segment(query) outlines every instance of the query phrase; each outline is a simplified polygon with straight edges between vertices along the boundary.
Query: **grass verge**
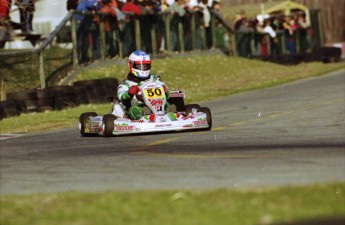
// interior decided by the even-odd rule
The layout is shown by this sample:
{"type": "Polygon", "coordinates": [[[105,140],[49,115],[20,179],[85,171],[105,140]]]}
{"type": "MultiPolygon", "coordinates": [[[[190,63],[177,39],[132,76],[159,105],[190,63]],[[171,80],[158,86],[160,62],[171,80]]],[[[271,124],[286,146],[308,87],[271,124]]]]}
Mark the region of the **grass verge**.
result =
{"type": "MultiPolygon", "coordinates": [[[[326,64],[320,62],[304,63],[294,66],[287,66],[235,57],[230,57],[215,54],[214,55],[160,59],[154,60],[153,67],[151,72],[160,75],[170,88],[184,90],[186,94],[186,102],[193,102],[197,103],[204,100],[209,100],[245,91],[268,87],[304,78],[316,76],[345,67],[345,62],[326,64]]],[[[0,133],[22,133],[52,130],[64,127],[68,127],[77,125],[79,116],[82,112],[91,111],[95,111],[100,114],[104,114],[110,110],[110,104],[104,105],[84,105],[76,108],[59,111],[40,113],[22,114],[21,116],[9,118],[0,121],[0,133]]],[[[115,64],[93,68],[87,68],[83,69],[75,80],[84,80],[108,77],[116,77],[120,81],[124,79],[128,71],[127,66],[115,64]]]]}
{"type": "Polygon", "coordinates": [[[124,224],[128,225],[133,224],[149,225],[162,224],[168,225],[185,224],[191,225],[196,224],[222,224],[243,225],[289,223],[308,220],[313,220],[315,225],[319,219],[330,218],[345,218],[345,183],[337,183],[339,184],[320,185],[297,187],[288,187],[248,190],[225,189],[201,191],[149,191],[127,192],[81,193],[70,192],[66,193],[13,196],[1,196],[1,224],[13,225],[36,224],[34,225],[76,224],[91,225],[124,224]]]}

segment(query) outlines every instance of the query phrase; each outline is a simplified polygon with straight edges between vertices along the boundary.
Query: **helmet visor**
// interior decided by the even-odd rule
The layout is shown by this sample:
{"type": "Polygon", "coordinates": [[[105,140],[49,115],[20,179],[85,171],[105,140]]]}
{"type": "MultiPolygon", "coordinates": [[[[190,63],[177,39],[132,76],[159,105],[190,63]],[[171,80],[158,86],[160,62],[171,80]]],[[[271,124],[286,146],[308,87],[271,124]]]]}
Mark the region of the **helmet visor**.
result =
{"type": "Polygon", "coordinates": [[[137,61],[133,62],[133,68],[136,69],[143,71],[147,71],[151,69],[151,61],[137,61]]]}

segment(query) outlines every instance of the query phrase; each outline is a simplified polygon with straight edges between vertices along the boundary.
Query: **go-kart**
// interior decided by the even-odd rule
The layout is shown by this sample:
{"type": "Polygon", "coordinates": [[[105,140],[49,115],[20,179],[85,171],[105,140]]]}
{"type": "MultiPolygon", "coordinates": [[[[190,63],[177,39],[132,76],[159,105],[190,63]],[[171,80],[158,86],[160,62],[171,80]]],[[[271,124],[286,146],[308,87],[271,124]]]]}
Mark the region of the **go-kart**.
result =
{"type": "Polygon", "coordinates": [[[118,135],[155,132],[178,131],[198,129],[196,130],[210,130],[212,126],[212,119],[210,109],[206,107],[201,107],[197,104],[193,104],[185,105],[183,99],[185,94],[181,91],[171,91],[170,96],[169,103],[176,106],[176,111],[167,111],[166,109],[167,100],[165,92],[165,86],[151,79],[138,83],[140,99],[143,103],[145,108],[143,115],[138,120],[131,120],[128,115],[125,106],[121,103],[117,101],[113,105],[111,113],[101,116],[94,112],[88,112],[80,114],[79,123],[79,128],[82,136],[92,136],[99,135],[107,137],[118,135]]]}

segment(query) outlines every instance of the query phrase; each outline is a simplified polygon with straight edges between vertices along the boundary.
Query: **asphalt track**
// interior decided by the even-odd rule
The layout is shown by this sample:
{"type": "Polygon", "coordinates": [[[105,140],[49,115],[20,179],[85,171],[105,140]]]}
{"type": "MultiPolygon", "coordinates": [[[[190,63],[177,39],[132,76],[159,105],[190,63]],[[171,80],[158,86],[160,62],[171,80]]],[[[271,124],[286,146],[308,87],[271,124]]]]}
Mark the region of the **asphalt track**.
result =
{"type": "Polygon", "coordinates": [[[71,191],[143,190],[152,189],[174,189],[241,188],[264,187],[345,181],[345,70],[319,77],[295,82],[267,89],[244,93],[201,104],[209,107],[213,114],[213,130],[204,132],[183,132],[149,135],[125,136],[109,138],[97,137],[84,138],[80,136],[77,126],[67,129],[39,134],[26,135],[14,138],[0,140],[1,165],[0,194],[20,194],[71,191]]]}

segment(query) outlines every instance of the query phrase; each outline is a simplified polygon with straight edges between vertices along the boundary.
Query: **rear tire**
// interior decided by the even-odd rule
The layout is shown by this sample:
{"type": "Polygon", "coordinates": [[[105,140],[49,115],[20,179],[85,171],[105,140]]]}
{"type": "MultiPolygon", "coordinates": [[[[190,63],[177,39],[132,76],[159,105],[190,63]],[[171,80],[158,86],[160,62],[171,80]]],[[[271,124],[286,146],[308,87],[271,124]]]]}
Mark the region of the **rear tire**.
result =
{"type": "Polygon", "coordinates": [[[212,126],[212,117],[210,109],[207,107],[201,107],[199,110],[199,112],[202,112],[206,114],[206,119],[209,126],[208,128],[204,128],[203,130],[211,130],[212,126]]]}
{"type": "Polygon", "coordinates": [[[82,113],[79,118],[79,121],[81,125],[80,132],[83,137],[92,136],[95,134],[85,133],[85,130],[88,120],[90,120],[91,117],[93,117],[97,116],[97,113],[95,112],[85,112],[87,113],[82,113]]]}
{"type": "Polygon", "coordinates": [[[107,114],[103,116],[104,132],[104,137],[111,137],[113,136],[114,126],[114,121],[116,118],[116,116],[112,114],[107,114]]]}
{"type": "Polygon", "coordinates": [[[185,104],[185,108],[186,116],[188,116],[191,112],[192,114],[192,110],[193,108],[199,110],[200,109],[200,105],[196,104],[187,104],[186,106],[185,104]]]}

